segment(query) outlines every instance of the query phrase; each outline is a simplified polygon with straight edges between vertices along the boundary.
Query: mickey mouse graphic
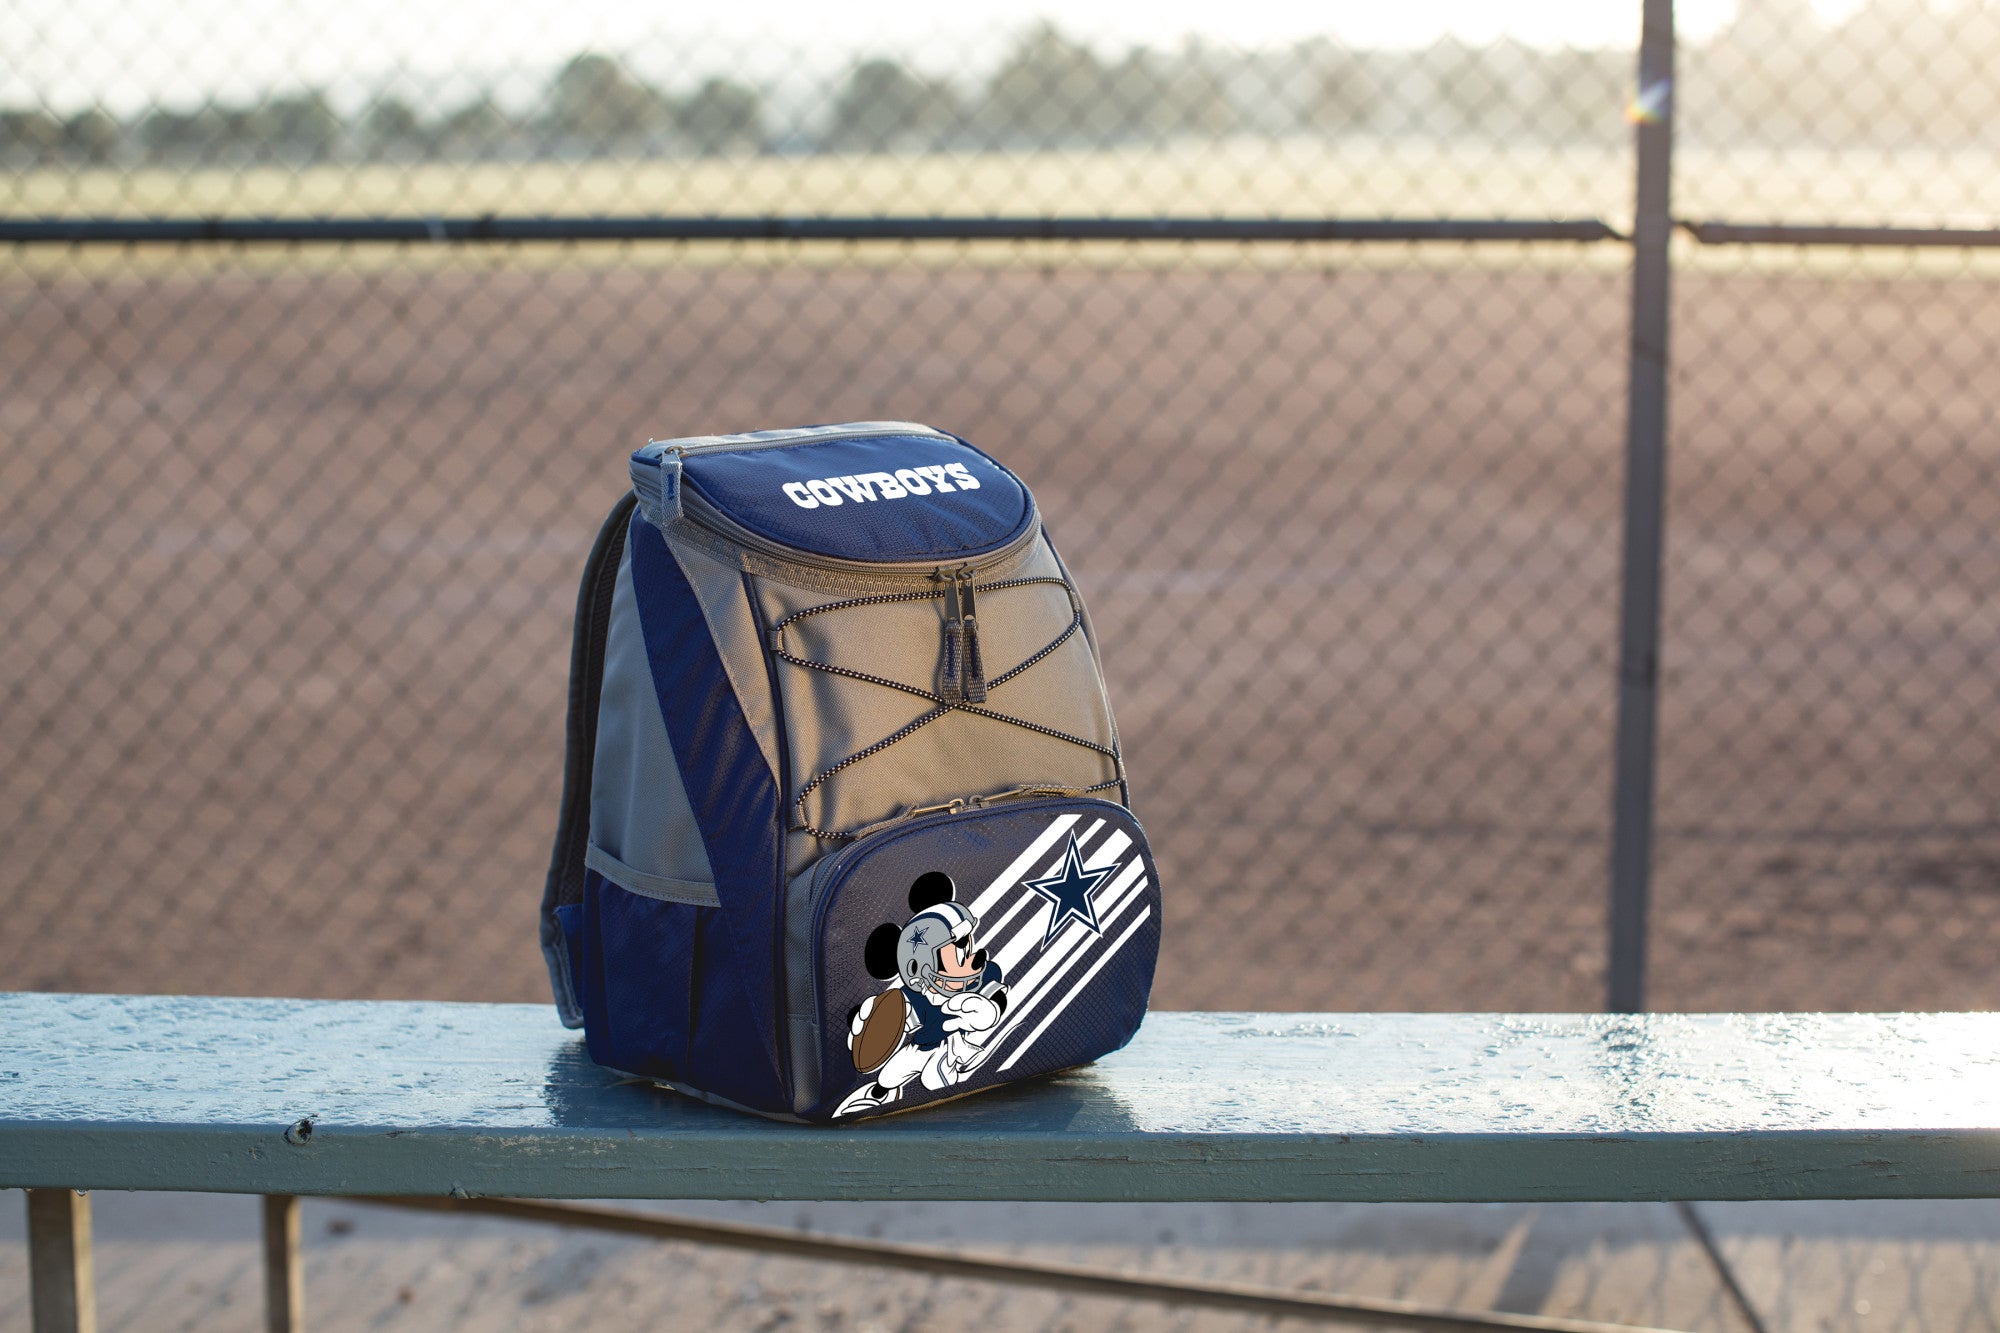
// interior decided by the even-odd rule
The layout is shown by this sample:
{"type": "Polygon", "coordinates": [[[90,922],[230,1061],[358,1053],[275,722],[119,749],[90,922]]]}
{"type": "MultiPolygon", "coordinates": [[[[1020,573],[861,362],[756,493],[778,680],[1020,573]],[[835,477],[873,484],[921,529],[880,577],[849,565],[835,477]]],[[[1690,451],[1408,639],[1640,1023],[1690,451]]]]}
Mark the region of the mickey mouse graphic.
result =
{"type": "Polygon", "coordinates": [[[870,1110],[894,1099],[915,1078],[931,1091],[941,1091],[966,1079],[1008,1006],[1004,975],[977,940],[979,923],[970,911],[956,901],[953,880],[942,871],[930,871],[917,878],[909,893],[910,918],[905,924],[883,923],[872,932],[863,951],[868,971],[880,980],[894,978],[897,983],[863,1001],[851,1015],[848,1043],[858,1072],[876,1075],[841,1101],[835,1117],[870,1110]]]}

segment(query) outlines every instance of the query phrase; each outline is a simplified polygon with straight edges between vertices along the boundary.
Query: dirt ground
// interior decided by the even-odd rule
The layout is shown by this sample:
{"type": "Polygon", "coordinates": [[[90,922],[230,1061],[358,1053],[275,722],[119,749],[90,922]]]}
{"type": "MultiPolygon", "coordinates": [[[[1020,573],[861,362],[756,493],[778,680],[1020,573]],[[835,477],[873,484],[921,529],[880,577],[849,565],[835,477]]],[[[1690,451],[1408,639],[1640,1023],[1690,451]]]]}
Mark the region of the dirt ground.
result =
{"type": "MultiPolygon", "coordinates": [[[[622,484],[624,453],[648,436],[868,418],[921,418],[967,434],[1028,478],[1098,622],[1140,815],[1155,838],[1170,913],[1156,999],[1165,1008],[1578,1009],[1601,1004],[1622,501],[1626,279],[1600,268],[1381,262],[1314,267],[819,266],[459,263],[417,268],[219,264],[204,272],[0,272],[0,987],[522,1000],[546,994],[533,919],[555,817],[570,612],[583,551],[622,484]]],[[[2000,462],[1992,368],[2000,348],[2000,295],[1990,281],[1828,277],[1815,270],[1679,277],[1651,995],[1661,1009],[1991,1007],[2000,1001],[2000,598],[2000,462]]]]}

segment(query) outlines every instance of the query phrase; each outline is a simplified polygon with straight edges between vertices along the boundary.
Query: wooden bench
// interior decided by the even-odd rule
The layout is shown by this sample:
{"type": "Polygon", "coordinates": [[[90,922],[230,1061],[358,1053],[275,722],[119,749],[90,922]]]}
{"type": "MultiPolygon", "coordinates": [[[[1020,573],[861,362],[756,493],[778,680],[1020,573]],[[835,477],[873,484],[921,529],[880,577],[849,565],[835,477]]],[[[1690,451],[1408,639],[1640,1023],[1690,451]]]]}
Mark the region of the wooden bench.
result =
{"type": "Polygon", "coordinates": [[[28,1189],[37,1327],[84,1327],[89,1320],[88,1213],[78,1190],[226,1191],[266,1195],[273,1327],[286,1327],[298,1300],[297,1195],[426,1196],[438,1199],[962,1199],[1180,1201],[1598,1201],[2000,1197],[2000,1014],[1661,1016],[1155,1013],[1130,1048],[1090,1068],[914,1114],[837,1128],[778,1125],[625,1082],[592,1064],[547,1006],[0,994],[0,1186],[28,1189]]]}

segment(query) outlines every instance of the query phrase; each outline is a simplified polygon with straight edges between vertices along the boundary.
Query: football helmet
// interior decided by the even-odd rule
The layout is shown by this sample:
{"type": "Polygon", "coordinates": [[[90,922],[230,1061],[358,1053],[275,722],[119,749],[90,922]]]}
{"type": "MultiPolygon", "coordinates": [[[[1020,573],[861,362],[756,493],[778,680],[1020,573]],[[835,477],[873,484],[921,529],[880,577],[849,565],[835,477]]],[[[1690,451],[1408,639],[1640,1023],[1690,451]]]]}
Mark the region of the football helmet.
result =
{"type": "Polygon", "coordinates": [[[963,992],[973,986],[983,974],[986,962],[985,951],[974,949],[973,940],[979,922],[963,905],[948,901],[921,911],[903,927],[898,943],[898,968],[903,985],[946,995],[963,992]],[[965,976],[948,976],[943,973],[939,954],[946,944],[957,944],[961,950],[971,951],[972,974],[965,976]]]}

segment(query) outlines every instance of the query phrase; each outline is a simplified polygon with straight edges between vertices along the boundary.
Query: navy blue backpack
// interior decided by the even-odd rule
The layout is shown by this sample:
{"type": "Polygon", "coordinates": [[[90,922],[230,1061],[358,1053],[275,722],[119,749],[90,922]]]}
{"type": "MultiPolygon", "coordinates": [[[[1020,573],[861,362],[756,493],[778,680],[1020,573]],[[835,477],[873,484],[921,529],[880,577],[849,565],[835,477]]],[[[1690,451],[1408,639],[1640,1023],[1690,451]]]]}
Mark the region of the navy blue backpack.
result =
{"type": "Polygon", "coordinates": [[[613,509],[586,563],[574,630],[564,800],[542,908],[541,936],[559,1009],[599,1063],[708,1100],[774,1117],[818,1121],[897,1111],[1088,1062],[1125,1044],[1142,1022],[1157,956],[1161,898],[1143,830],[1127,808],[1125,772],[1090,621],[1025,484],[961,438],[894,421],[652,442],[631,457],[632,491],[613,509]]]}

